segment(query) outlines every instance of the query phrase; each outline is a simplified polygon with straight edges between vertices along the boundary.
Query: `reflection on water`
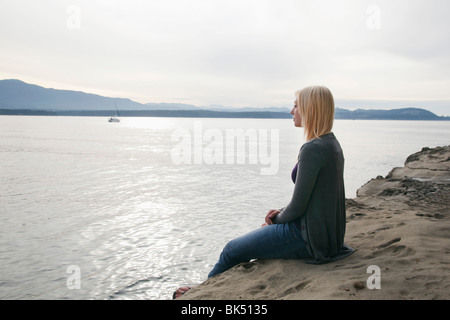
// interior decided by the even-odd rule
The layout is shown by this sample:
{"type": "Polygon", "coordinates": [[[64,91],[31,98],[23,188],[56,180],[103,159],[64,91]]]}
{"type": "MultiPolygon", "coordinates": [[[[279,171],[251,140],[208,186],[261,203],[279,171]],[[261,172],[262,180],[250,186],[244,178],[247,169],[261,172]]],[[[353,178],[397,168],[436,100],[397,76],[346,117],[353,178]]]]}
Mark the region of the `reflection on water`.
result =
{"type": "MultiPolygon", "coordinates": [[[[121,123],[108,123],[105,118],[87,117],[1,117],[0,122],[0,278],[0,299],[170,299],[172,291],[180,285],[199,283],[205,279],[227,241],[260,226],[267,210],[285,206],[290,199],[293,187],[289,177],[302,141],[302,130],[293,128],[290,120],[233,119],[131,118],[122,118],[121,123]],[[275,176],[260,175],[261,164],[175,165],[171,159],[171,151],[176,143],[170,139],[172,134],[178,127],[193,131],[195,121],[202,121],[203,129],[216,128],[223,131],[236,128],[279,129],[279,170],[275,176]],[[80,271],[80,289],[68,289],[67,282],[70,274],[67,267],[76,265],[80,271]]],[[[449,123],[442,122],[336,121],[335,132],[343,147],[346,160],[346,188],[348,197],[353,197],[358,187],[374,176],[387,174],[393,166],[401,166],[408,155],[424,147],[448,144],[450,134],[449,123]]]]}

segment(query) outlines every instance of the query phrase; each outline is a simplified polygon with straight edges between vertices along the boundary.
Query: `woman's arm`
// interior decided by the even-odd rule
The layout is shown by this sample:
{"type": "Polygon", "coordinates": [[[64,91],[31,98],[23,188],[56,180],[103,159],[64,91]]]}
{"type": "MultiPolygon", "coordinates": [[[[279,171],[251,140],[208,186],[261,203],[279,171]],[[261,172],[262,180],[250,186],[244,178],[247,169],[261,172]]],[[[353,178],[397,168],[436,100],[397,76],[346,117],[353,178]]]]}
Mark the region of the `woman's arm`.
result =
{"type": "Polygon", "coordinates": [[[291,201],[283,210],[270,219],[275,223],[284,223],[294,221],[296,220],[305,214],[311,194],[314,188],[316,181],[318,175],[323,162],[323,158],[319,147],[318,149],[314,143],[307,143],[302,146],[300,153],[296,181],[291,201]]]}

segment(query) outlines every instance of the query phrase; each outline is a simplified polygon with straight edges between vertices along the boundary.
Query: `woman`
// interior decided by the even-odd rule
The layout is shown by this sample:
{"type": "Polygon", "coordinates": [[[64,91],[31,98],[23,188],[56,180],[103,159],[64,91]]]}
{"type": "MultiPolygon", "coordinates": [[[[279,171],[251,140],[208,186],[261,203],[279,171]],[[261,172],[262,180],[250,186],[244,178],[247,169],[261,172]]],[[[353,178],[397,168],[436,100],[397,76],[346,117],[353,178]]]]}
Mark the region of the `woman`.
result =
{"type": "MultiPolygon", "coordinates": [[[[321,264],[343,258],[355,251],[344,243],[346,220],[345,198],[343,173],[344,169],[344,159],[342,150],[338,141],[332,132],[334,117],[334,99],[329,89],[319,86],[312,86],[296,92],[296,98],[294,107],[291,112],[295,127],[303,127],[306,141],[301,147],[297,162],[292,173],[292,179],[295,184],[293,195],[290,202],[286,207],[279,210],[270,210],[265,217],[265,222],[261,228],[231,241],[224,248],[217,263],[209,274],[208,278],[223,272],[240,263],[256,259],[305,259],[307,263],[321,264]]],[[[175,298],[180,296],[191,288],[183,286],[174,293],[175,298]]]]}

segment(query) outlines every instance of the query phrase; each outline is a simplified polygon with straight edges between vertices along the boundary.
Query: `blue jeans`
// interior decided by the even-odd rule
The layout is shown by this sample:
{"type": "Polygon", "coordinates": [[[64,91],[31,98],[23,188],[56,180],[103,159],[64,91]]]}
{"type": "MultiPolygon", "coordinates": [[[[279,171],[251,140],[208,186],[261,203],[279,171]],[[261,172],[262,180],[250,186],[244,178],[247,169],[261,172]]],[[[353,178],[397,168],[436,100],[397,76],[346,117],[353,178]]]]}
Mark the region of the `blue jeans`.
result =
{"type": "Polygon", "coordinates": [[[208,278],[225,271],[242,262],[247,262],[253,259],[300,259],[310,257],[308,253],[307,248],[300,231],[292,221],[291,223],[269,225],[256,230],[230,241],[224,248],[217,263],[209,274],[208,278]]]}

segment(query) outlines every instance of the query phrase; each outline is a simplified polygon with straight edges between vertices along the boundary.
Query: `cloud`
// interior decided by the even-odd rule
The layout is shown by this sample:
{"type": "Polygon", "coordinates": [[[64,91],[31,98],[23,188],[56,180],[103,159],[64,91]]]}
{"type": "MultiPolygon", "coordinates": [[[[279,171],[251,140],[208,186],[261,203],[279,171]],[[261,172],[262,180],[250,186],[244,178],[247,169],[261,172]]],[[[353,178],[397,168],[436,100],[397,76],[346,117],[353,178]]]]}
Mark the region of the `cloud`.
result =
{"type": "Polygon", "coordinates": [[[237,106],[289,105],[294,91],[303,86],[314,84],[328,85],[337,97],[344,99],[448,99],[449,75],[442,72],[450,67],[450,27],[446,15],[450,6],[447,0],[418,1],[354,0],[209,1],[205,0],[127,1],[48,1],[3,0],[0,12],[0,34],[3,44],[0,63],[1,78],[19,78],[41,84],[78,89],[101,94],[119,94],[143,102],[183,102],[201,105],[218,104],[237,106]],[[77,12],[68,10],[72,6],[79,7],[79,28],[69,28],[68,24],[77,12]]]}

